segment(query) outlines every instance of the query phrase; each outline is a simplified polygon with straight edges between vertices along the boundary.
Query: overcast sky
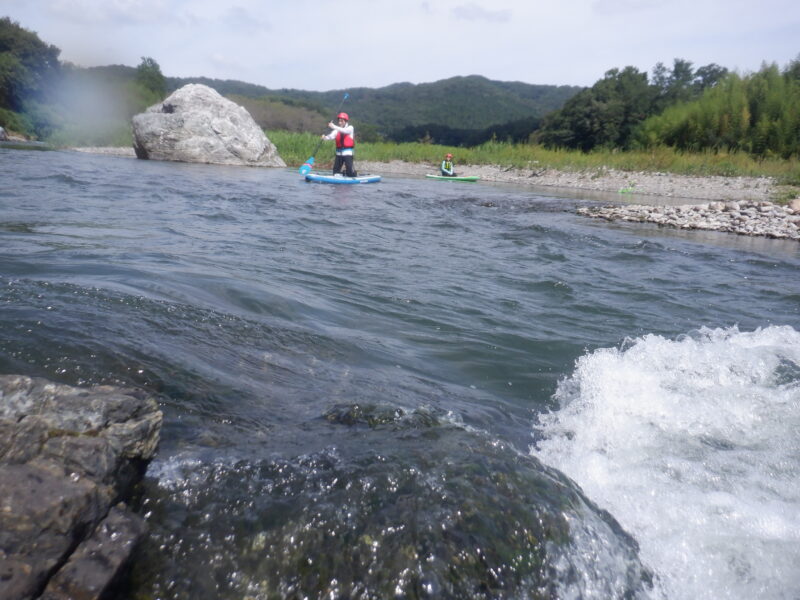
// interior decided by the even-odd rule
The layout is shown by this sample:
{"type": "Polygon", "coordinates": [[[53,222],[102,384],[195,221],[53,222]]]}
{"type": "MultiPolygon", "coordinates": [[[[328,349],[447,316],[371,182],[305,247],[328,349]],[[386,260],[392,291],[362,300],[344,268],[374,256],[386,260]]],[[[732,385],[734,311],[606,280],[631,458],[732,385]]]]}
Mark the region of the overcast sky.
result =
{"type": "Polygon", "coordinates": [[[233,79],[272,87],[322,91],[358,87],[380,87],[399,82],[424,83],[460,75],[479,74],[495,80],[542,84],[590,86],[612,68],[631,65],[649,73],[658,61],[670,67],[675,57],[689,60],[697,67],[712,63],[744,73],[758,70],[764,61],[783,67],[800,54],[800,0],[414,0],[400,1],[378,0],[99,0],[0,0],[0,17],[7,16],[62,50],[60,59],[84,66],[120,64],[136,67],[144,56],[155,59],[165,76],[233,79]]]}

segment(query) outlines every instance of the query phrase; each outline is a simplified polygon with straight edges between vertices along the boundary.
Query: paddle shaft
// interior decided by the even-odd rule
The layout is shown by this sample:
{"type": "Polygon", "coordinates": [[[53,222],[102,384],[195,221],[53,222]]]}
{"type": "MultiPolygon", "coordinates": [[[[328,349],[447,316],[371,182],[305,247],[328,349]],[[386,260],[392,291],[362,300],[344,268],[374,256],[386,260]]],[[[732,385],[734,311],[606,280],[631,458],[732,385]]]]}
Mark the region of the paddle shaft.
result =
{"type": "Polygon", "coordinates": [[[324,140],[324,138],[321,138],[315,148],[312,152],[310,158],[313,158],[321,146],[321,145],[324,140]]]}

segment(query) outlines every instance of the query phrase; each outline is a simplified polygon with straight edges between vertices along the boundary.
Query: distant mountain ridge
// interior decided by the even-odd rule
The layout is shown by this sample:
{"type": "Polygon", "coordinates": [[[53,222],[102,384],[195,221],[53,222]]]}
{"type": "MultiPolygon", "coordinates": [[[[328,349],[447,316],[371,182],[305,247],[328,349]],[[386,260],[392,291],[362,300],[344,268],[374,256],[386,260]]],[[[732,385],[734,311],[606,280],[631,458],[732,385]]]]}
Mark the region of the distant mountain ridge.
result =
{"type": "Polygon", "coordinates": [[[576,86],[537,85],[518,82],[494,81],[479,75],[453,77],[431,83],[414,84],[405,82],[378,88],[355,88],[320,92],[291,89],[272,89],[239,81],[210,79],[202,77],[188,78],[167,77],[167,88],[171,91],[189,83],[203,83],[223,94],[286,101],[317,110],[327,116],[333,112],[340,103],[345,93],[350,95],[343,107],[361,123],[368,123],[382,133],[387,134],[410,128],[419,128],[431,124],[447,128],[465,130],[482,130],[493,126],[510,122],[537,119],[563,106],[566,101],[584,88],[576,86]]]}

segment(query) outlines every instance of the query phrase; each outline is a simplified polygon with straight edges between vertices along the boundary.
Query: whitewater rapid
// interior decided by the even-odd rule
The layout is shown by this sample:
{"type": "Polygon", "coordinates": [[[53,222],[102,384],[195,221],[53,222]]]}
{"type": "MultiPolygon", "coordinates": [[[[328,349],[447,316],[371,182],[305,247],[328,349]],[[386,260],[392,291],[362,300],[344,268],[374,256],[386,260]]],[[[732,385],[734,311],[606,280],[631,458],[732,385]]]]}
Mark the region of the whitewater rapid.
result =
{"type": "Polygon", "coordinates": [[[800,394],[800,333],[790,326],[772,326],[748,332],[734,328],[698,330],[674,340],[652,334],[628,341],[619,348],[601,348],[580,358],[572,375],[561,382],[555,395],[560,408],[541,417],[534,430],[538,439],[531,453],[567,474],[598,504],[609,511],[640,544],[642,560],[656,573],[655,597],[673,600],[766,599],[796,599],[800,593],[800,394]]]}

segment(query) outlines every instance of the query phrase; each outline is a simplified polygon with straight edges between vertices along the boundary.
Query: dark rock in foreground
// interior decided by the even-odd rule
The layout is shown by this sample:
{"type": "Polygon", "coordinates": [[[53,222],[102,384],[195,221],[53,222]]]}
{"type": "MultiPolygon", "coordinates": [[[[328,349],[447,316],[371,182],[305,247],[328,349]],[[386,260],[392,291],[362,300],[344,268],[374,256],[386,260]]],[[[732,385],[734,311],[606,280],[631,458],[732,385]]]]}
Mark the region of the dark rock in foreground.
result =
{"type": "Polygon", "coordinates": [[[127,511],[123,502],[142,475],[157,446],[162,419],[156,400],[139,391],[102,386],[83,389],[23,376],[0,375],[0,599],[24,599],[41,597],[50,599],[99,598],[118,574],[145,529],[142,519],[127,511]]]}

